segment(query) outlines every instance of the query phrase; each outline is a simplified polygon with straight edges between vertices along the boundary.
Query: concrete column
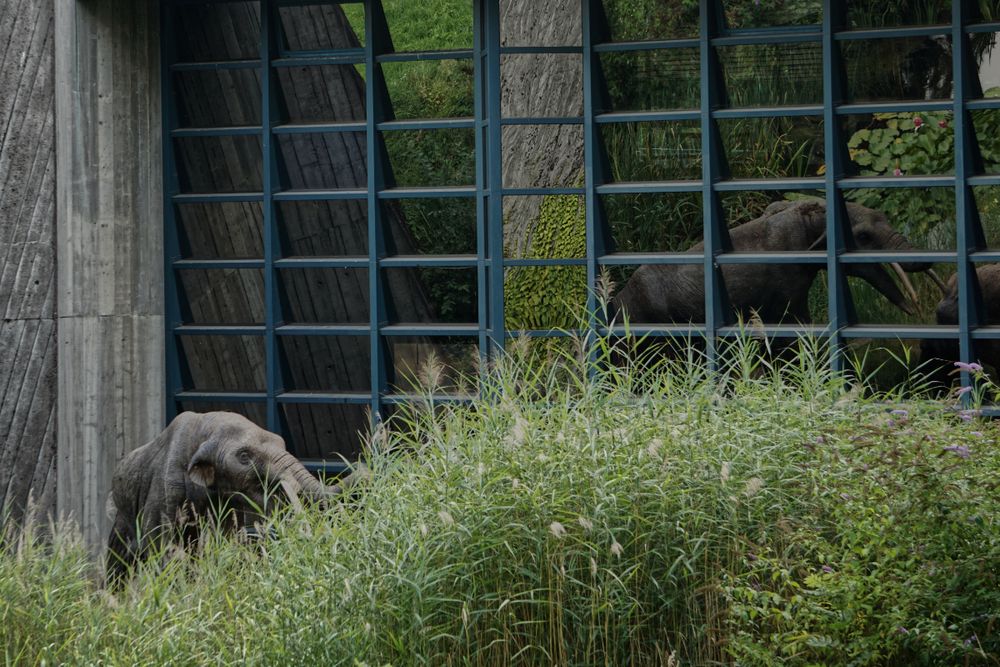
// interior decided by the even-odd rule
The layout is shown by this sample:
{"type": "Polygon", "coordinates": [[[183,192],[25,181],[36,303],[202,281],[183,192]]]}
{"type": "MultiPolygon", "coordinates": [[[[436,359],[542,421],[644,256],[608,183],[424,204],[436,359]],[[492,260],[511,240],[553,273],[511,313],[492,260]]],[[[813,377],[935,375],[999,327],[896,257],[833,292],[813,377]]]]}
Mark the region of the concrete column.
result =
{"type": "Polygon", "coordinates": [[[110,528],[104,511],[113,468],[123,454],[147,441],[163,427],[163,286],[159,22],[158,0],[55,0],[56,216],[58,338],[57,511],[77,521],[87,542],[98,549],[110,528]]]}

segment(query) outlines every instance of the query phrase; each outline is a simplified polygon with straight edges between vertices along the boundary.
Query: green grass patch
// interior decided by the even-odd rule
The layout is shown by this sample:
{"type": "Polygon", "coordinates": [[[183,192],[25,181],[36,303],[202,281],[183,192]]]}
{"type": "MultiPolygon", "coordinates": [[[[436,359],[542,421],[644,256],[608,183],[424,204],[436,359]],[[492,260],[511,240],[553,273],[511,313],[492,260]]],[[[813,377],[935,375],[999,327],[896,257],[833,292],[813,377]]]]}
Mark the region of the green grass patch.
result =
{"type": "Polygon", "coordinates": [[[406,409],[368,445],[372,476],[351,504],[276,519],[273,538],[251,546],[209,536],[197,557],[177,557],[142,570],[122,594],[109,595],[93,581],[93,567],[70,531],[57,527],[52,542],[9,534],[0,552],[0,651],[6,664],[569,665],[619,664],[864,665],[996,664],[1000,656],[1000,452],[995,425],[900,391],[872,393],[827,370],[823,348],[807,342],[784,362],[762,362],[758,341],[748,338],[725,351],[726,367],[715,377],[694,357],[639,373],[636,363],[591,377],[580,342],[570,340],[549,366],[527,364],[531,350],[518,344],[486,377],[494,399],[461,406],[406,409]]]}

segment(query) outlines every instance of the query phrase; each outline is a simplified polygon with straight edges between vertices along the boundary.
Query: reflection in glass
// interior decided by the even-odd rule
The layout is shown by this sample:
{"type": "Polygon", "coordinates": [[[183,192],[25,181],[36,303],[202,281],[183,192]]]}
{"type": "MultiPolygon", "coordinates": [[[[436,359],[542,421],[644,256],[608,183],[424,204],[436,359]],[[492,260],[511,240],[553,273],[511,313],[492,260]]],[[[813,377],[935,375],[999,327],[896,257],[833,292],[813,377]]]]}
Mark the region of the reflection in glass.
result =
{"type": "Polygon", "coordinates": [[[769,191],[744,191],[724,192],[719,194],[726,226],[731,228],[773,213],[778,208],[786,205],[790,202],[805,200],[815,200],[825,205],[825,193],[821,190],[789,191],[769,191]]]}
{"type": "Polygon", "coordinates": [[[922,250],[954,250],[956,242],[955,207],[955,197],[953,187],[934,187],[930,188],[864,188],[845,191],[845,199],[884,213],[890,225],[897,231],[905,236],[913,247],[922,250]]]}
{"type": "Polygon", "coordinates": [[[606,111],[637,111],[683,109],[697,109],[700,104],[700,57],[698,49],[665,49],[600,53],[599,60],[607,87],[610,106],[606,111]]]}
{"type": "Polygon", "coordinates": [[[361,454],[363,435],[369,432],[371,423],[366,406],[355,405],[291,404],[281,404],[280,409],[287,430],[284,434],[287,449],[300,459],[326,459],[334,463],[357,460],[361,454]]]}
{"type": "Polygon", "coordinates": [[[850,159],[860,174],[866,176],[890,176],[949,175],[954,173],[954,137],[953,116],[952,112],[906,112],[847,116],[845,120],[845,133],[850,159]]]}
{"type": "Polygon", "coordinates": [[[527,330],[575,329],[586,320],[587,283],[585,266],[518,266],[507,269],[504,282],[505,328],[518,331],[527,330]]]}
{"type": "Polygon", "coordinates": [[[176,204],[175,208],[183,259],[250,259],[263,257],[263,223],[260,202],[237,202],[233,203],[214,203],[176,204]]]}
{"type": "Polygon", "coordinates": [[[600,125],[600,132],[609,161],[611,180],[618,182],[623,181],[693,180],[701,178],[701,130],[698,122],[633,122],[600,125]]]}
{"type": "Polygon", "coordinates": [[[580,258],[586,256],[586,217],[585,201],[583,195],[545,195],[541,196],[505,196],[504,201],[504,215],[506,246],[504,256],[519,259],[559,259],[580,258]]]}
{"type": "Polygon", "coordinates": [[[477,276],[475,268],[389,268],[382,271],[388,316],[391,324],[461,323],[466,324],[478,322],[477,276]],[[413,300],[414,285],[422,286],[424,294],[422,304],[413,300]]]}
{"type": "Polygon", "coordinates": [[[1000,248],[1000,186],[990,185],[992,186],[974,186],[972,189],[984,235],[988,248],[993,249],[1000,248]]]}
{"type": "Polygon", "coordinates": [[[554,3],[540,2],[526,2],[515,0],[499,0],[500,28],[501,46],[577,46],[581,45],[582,25],[581,4],[572,2],[554,3]]]}
{"type": "Polygon", "coordinates": [[[740,0],[724,0],[722,4],[727,25],[731,29],[741,29],[780,26],[815,25],[822,22],[822,0],[800,0],[796,2],[786,2],[774,3],[740,0]]]}
{"type": "Polygon", "coordinates": [[[230,69],[221,68],[208,71],[180,71],[174,73],[174,96],[178,127],[216,127],[259,126],[261,122],[261,110],[260,75],[258,69],[230,69]]]}
{"type": "Polygon", "coordinates": [[[174,35],[176,52],[178,62],[200,62],[257,59],[260,52],[260,19],[258,2],[235,2],[179,5],[176,10],[174,35]],[[219,39],[219,34],[226,34],[227,39],[219,39]]]}
{"type": "Polygon", "coordinates": [[[219,137],[183,137],[174,139],[176,161],[181,193],[207,193],[260,192],[262,188],[262,155],[261,140],[259,136],[223,136],[219,137]]]}
{"type": "Polygon", "coordinates": [[[183,320],[187,324],[222,325],[251,325],[264,323],[264,294],[263,271],[259,269],[186,269],[177,271],[183,320]]]}
{"type": "Polygon", "coordinates": [[[929,25],[946,24],[950,22],[952,13],[951,0],[921,0],[917,2],[906,0],[899,2],[887,2],[883,0],[851,0],[847,1],[848,23],[852,28],[875,28],[908,25],[929,25]]]}
{"type": "Polygon", "coordinates": [[[551,187],[583,187],[583,125],[516,125],[503,127],[502,142],[504,149],[503,172],[503,185],[508,188],[551,187]]]}
{"type": "Polygon", "coordinates": [[[280,134],[275,136],[277,149],[283,168],[283,186],[288,189],[318,190],[364,188],[367,184],[366,155],[366,136],[364,132],[333,132],[318,134],[280,134]]]}
{"type": "Polygon", "coordinates": [[[501,79],[504,83],[501,92],[501,108],[503,117],[581,117],[583,113],[583,60],[580,54],[513,54],[501,56],[501,79]]]}
{"type": "Polygon", "coordinates": [[[260,336],[199,336],[178,336],[183,365],[190,373],[185,390],[208,392],[262,392],[266,389],[264,338],[260,336]]]}
{"type": "Polygon", "coordinates": [[[394,131],[382,133],[396,185],[402,187],[437,186],[466,186],[475,184],[475,133],[473,129],[450,129],[444,130],[394,131]]]}
{"type": "Polygon", "coordinates": [[[950,40],[946,34],[934,36],[863,40],[852,40],[840,43],[847,74],[847,95],[850,102],[876,102],[880,101],[949,99],[952,95],[952,53],[950,40]]]}
{"type": "Polygon", "coordinates": [[[732,178],[745,179],[816,176],[822,173],[820,169],[824,159],[823,121],[816,117],[773,117],[761,118],[726,119],[718,121],[723,146],[732,178]]]}
{"type": "Polygon", "coordinates": [[[340,5],[335,3],[318,3],[313,5],[304,4],[300,6],[279,6],[279,37],[284,48],[291,51],[302,51],[356,48],[363,45],[364,35],[363,24],[355,31],[340,5]]]}
{"type": "MultiPolygon", "coordinates": [[[[916,302],[910,299],[909,313],[891,299],[889,295],[875,287],[872,283],[852,274],[856,272],[868,272],[873,275],[878,272],[875,267],[880,267],[885,274],[899,289],[902,294],[908,290],[896,279],[892,276],[892,270],[887,264],[851,264],[852,270],[848,274],[848,283],[859,324],[883,324],[922,325],[935,324],[936,320],[935,310],[942,297],[941,290],[928,273],[923,272],[907,274],[917,296],[916,302]]],[[[930,269],[945,282],[954,272],[955,268],[953,264],[934,264],[930,269]]]]}
{"type": "Polygon", "coordinates": [[[356,65],[315,65],[313,66],[279,67],[273,69],[277,78],[283,122],[290,124],[328,123],[337,122],[364,122],[366,117],[365,107],[364,82],[356,65]]]}
{"type": "Polygon", "coordinates": [[[283,363],[283,379],[285,391],[354,392],[371,391],[370,366],[371,352],[369,336],[279,336],[278,341],[283,363]]]}
{"type": "Polygon", "coordinates": [[[480,360],[477,341],[471,338],[453,337],[417,338],[392,336],[386,338],[391,369],[390,389],[395,392],[424,394],[428,392],[470,395],[475,393],[480,360]]]}
{"type": "Polygon", "coordinates": [[[399,200],[383,200],[381,204],[387,218],[400,218],[404,220],[412,236],[413,246],[402,253],[395,247],[388,248],[388,253],[441,255],[476,254],[476,231],[477,215],[476,200],[472,198],[420,198],[399,200]]]}
{"type": "Polygon", "coordinates": [[[431,60],[412,62],[388,62],[381,65],[395,118],[400,119],[470,117],[474,115],[473,76],[473,62],[469,60],[431,60]]]}
{"type": "MultiPolygon", "coordinates": [[[[704,310],[704,264],[699,256],[695,255],[692,259],[693,264],[622,266],[610,267],[610,273],[614,288],[608,311],[609,318],[619,325],[627,319],[632,324],[654,324],[703,325],[705,319],[704,310]]],[[[694,248],[700,253],[702,249],[694,248]]]]}
{"type": "Polygon", "coordinates": [[[804,44],[750,45],[720,47],[719,52],[730,107],[776,106],[805,104],[823,104],[822,48],[817,42],[804,44]]]}
{"type": "Polygon", "coordinates": [[[288,324],[369,324],[368,268],[303,268],[299,269],[281,269],[277,271],[279,292],[281,296],[282,315],[288,324]]]}
{"type": "Polygon", "coordinates": [[[702,193],[691,193],[624,194],[602,196],[601,200],[614,251],[624,253],[655,252],[683,252],[703,240],[702,193]]]}
{"type": "Polygon", "coordinates": [[[610,36],[613,41],[639,41],[697,37],[699,29],[699,10],[698,3],[667,3],[657,0],[603,0],[604,11],[608,20],[610,36]]]}
{"type": "Polygon", "coordinates": [[[367,225],[367,205],[365,201],[347,200],[326,201],[282,201],[276,203],[277,225],[282,253],[285,257],[306,256],[323,256],[327,257],[348,256],[368,256],[367,225]]]}
{"type": "MultiPolygon", "coordinates": [[[[973,126],[982,162],[983,172],[987,174],[1000,174],[1000,109],[971,110],[973,126]]],[[[995,89],[995,93],[1000,94],[1000,89],[995,89]]]]}

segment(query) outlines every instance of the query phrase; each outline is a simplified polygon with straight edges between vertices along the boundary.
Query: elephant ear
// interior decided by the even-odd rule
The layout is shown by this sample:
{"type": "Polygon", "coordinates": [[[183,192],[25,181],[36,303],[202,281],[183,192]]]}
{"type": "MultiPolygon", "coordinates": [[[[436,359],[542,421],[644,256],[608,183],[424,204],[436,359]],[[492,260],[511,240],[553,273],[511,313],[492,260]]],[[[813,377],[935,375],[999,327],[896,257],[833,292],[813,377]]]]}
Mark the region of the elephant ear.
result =
{"type": "Polygon", "coordinates": [[[213,440],[208,440],[201,444],[191,459],[187,471],[188,477],[196,484],[206,488],[210,488],[214,485],[215,479],[215,457],[218,446],[217,442],[213,440]]]}

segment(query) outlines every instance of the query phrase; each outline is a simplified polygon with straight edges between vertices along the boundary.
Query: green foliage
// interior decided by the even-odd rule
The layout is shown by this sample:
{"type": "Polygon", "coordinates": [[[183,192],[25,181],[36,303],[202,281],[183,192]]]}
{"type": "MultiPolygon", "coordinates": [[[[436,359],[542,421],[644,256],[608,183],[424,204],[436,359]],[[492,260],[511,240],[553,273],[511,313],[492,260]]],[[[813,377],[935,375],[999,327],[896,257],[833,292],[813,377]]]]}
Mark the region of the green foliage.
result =
{"type": "MultiPolygon", "coordinates": [[[[542,267],[515,267],[509,270],[504,283],[506,328],[516,330],[568,328],[578,319],[587,295],[586,269],[578,266],[546,266],[542,267]]],[[[572,258],[584,257],[586,253],[585,205],[582,197],[574,195],[550,195],[543,198],[537,222],[533,226],[530,246],[525,259],[572,258]]]]}
{"type": "MultiPolygon", "coordinates": [[[[0,543],[0,652],[6,664],[368,665],[818,665],[987,665],[1000,659],[1000,518],[998,427],[991,422],[963,421],[948,406],[892,392],[869,397],[829,370],[825,348],[808,339],[783,366],[761,362],[761,341],[748,337],[722,350],[723,368],[712,373],[695,358],[663,363],[651,376],[624,369],[597,371],[572,349],[552,367],[525,364],[525,347],[518,345],[487,376],[486,399],[469,406],[403,407],[387,429],[372,436],[368,457],[372,475],[350,504],[278,517],[261,532],[274,536],[262,543],[242,543],[207,533],[196,556],[155,558],[121,594],[100,589],[85,550],[64,526],[53,529],[54,541],[5,534],[0,543]]],[[[610,342],[598,340],[598,354],[608,357],[610,342]]]]}
{"type": "MultiPolygon", "coordinates": [[[[954,172],[954,132],[952,126],[952,114],[948,112],[915,113],[875,113],[870,126],[856,131],[848,141],[851,158],[860,168],[862,175],[888,176],[949,174],[954,172]]],[[[954,194],[950,188],[925,188],[918,192],[902,188],[862,189],[851,191],[848,198],[868,207],[885,212],[897,229],[917,244],[925,242],[929,233],[939,224],[946,223],[954,230],[954,194]]]]}

